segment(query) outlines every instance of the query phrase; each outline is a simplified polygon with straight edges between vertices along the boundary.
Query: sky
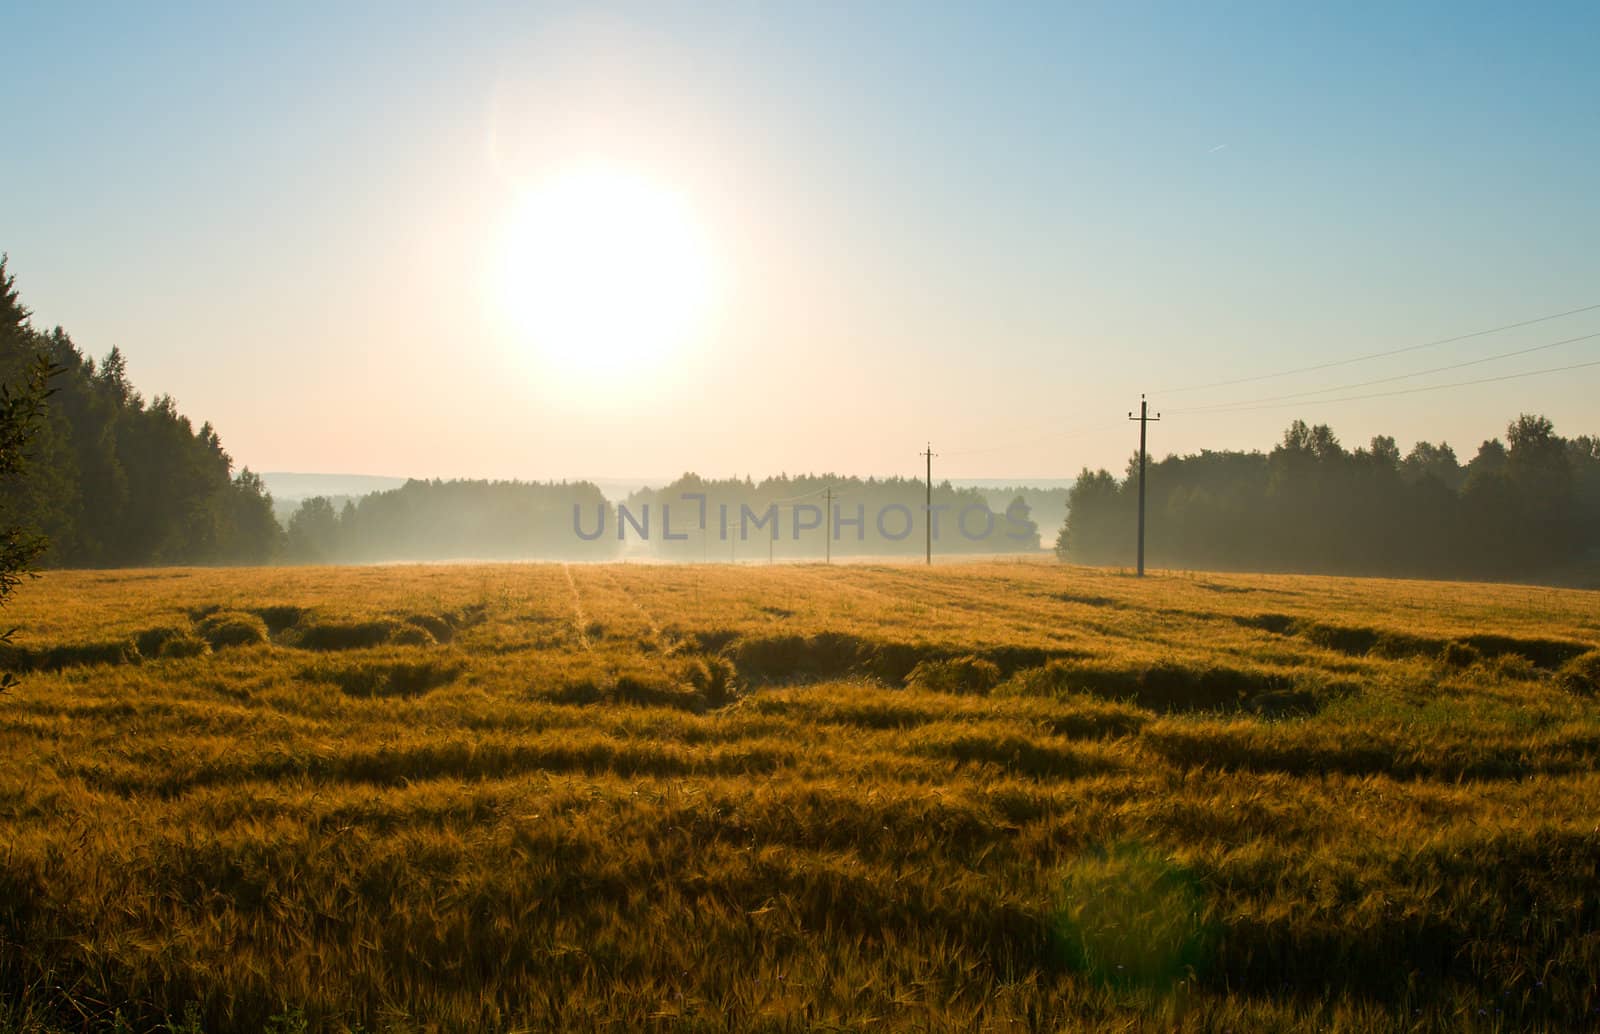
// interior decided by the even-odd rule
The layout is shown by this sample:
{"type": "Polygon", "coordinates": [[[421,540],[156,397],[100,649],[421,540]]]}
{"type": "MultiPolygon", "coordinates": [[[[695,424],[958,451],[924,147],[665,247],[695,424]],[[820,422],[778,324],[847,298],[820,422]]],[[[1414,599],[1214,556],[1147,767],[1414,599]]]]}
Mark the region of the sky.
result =
{"type": "Polygon", "coordinates": [[[1432,374],[1421,372],[1600,332],[1600,309],[1474,338],[1288,376],[1269,376],[1600,304],[1600,61],[1600,8],[1592,4],[884,4],[362,5],[35,6],[9,12],[0,57],[6,72],[6,145],[0,152],[0,245],[38,327],[63,326],[90,355],[121,347],[136,386],[216,425],[235,460],[256,470],[545,479],[822,472],[918,476],[930,441],[937,477],[1069,477],[1085,466],[1122,470],[1138,441],[1127,415],[1144,392],[1164,419],[1150,429],[1151,453],[1270,447],[1293,418],[1329,423],[1349,446],[1380,434],[1452,443],[1465,459],[1521,412],[1544,412],[1564,434],[1600,433],[1600,366],[1443,390],[1339,399],[1600,361],[1600,336],[1432,374]]]}

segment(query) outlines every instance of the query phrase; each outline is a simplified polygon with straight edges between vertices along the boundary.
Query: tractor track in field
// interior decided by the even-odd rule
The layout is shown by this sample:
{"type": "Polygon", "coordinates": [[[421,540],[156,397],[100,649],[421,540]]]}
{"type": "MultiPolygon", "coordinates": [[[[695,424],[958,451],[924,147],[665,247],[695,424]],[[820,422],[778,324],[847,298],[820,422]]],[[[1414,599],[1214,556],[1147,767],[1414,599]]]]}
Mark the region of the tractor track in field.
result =
{"type": "Polygon", "coordinates": [[[628,601],[644,620],[651,636],[658,648],[664,651],[668,645],[661,625],[652,611],[639,601],[636,593],[629,592],[627,589],[610,569],[604,567],[599,568],[613,588],[628,601]]]}
{"type": "Polygon", "coordinates": [[[574,619],[573,627],[575,635],[580,646],[587,652],[593,652],[592,644],[587,633],[588,620],[583,607],[581,596],[569,564],[563,562],[562,570],[570,589],[573,601],[574,619]]]}

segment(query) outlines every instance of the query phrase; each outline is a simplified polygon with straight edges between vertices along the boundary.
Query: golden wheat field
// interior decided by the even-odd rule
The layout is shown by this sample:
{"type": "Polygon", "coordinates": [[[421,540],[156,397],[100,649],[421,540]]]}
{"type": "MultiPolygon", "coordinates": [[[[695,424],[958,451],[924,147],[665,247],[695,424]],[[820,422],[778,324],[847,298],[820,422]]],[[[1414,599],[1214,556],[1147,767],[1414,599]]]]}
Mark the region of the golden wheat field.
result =
{"type": "Polygon", "coordinates": [[[425,566],[52,572],[24,587],[5,617],[21,629],[3,664],[24,678],[0,706],[0,1031],[1028,1030],[1576,1030],[1600,1026],[1600,594],[1537,588],[1282,576],[1156,574],[1148,578],[1042,563],[940,566],[425,566]]]}

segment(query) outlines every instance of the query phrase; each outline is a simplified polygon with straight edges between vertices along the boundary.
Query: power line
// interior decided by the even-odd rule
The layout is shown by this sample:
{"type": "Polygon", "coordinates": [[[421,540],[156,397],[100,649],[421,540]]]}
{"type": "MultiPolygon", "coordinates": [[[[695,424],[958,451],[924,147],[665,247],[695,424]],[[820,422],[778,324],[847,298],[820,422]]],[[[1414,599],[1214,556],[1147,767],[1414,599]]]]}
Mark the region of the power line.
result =
{"type": "Polygon", "coordinates": [[[1176,394],[1274,379],[1302,373],[1313,372],[1397,355],[1481,337],[1600,309],[1600,302],[1573,309],[1486,329],[1397,348],[1270,373],[1201,384],[1165,389],[1164,394],[1176,394]]]}
{"type": "MultiPolygon", "coordinates": [[[[1447,389],[1506,381],[1600,366],[1600,360],[1471,380],[1367,394],[1315,400],[1320,403],[1330,403],[1354,401],[1414,394],[1447,389]]],[[[1297,403],[1271,403],[1260,405],[1242,406],[1225,412],[1241,412],[1279,408],[1297,403]]]]}
{"type": "Polygon", "coordinates": [[[811,498],[831,490],[838,482],[831,482],[823,487],[791,496],[769,501],[770,505],[783,505],[804,499],[811,498]]]}
{"type": "MultiPolygon", "coordinates": [[[[1170,393],[1181,393],[1239,384],[1254,383],[1298,374],[1330,369],[1464,341],[1546,322],[1600,309],[1598,303],[1476,331],[1388,350],[1271,373],[1170,389],[1170,393]]],[[[1275,408],[1272,403],[1307,398],[1434,374],[1528,354],[1599,337],[1596,333],[1405,374],[1295,393],[1170,410],[1175,413],[1241,412],[1257,409],[1275,408]]],[[[1095,429],[1092,425],[1082,425],[1031,439],[1006,444],[947,451],[944,456],[971,456],[1030,446],[1077,436],[1095,429]]],[[[1461,383],[1472,384],[1584,368],[1586,363],[1570,367],[1553,368],[1549,371],[1535,371],[1461,383]]],[[[1457,386],[1452,384],[1392,393],[1403,394],[1457,386]]],[[[1348,399],[1382,397],[1387,393],[1375,393],[1348,399]]],[[[1347,401],[1341,398],[1316,401],[1347,401]]]]}
{"type": "Polygon", "coordinates": [[[1099,425],[1086,424],[1056,432],[1048,433],[1035,438],[998,445],[948,451],[940,456],[945,457],[966,456],[991,453],[999,451],[1020,448],[1080,435],[1099,429],[1099,425]]]}
{"type": "Polygon", "coordinates": [[[1172,410],[1176,413],[1197,413],[1233,410],[1237,407],[1251,408],[1262,404],[1345,391],[1439,373],[1528,354],[1582,341],[1600,338],[1600,332],[1596,332],[1517,350],[1413,372],[1360,382],[1269,397],[1172,410]]]}

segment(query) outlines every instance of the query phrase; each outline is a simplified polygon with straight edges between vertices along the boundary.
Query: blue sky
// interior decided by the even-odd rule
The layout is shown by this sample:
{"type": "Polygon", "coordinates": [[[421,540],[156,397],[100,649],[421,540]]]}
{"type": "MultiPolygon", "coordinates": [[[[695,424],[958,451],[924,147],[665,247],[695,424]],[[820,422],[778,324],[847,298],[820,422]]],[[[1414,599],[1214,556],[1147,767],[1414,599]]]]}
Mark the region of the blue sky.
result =
{"type": "MultiPolygon", "coordinates": [[[[217,425],[234,457],[257,469],[537,477],[800,471],[912,473],[929,438],[949,476],[1069,476],[1082,465],[1120,467],[1135,443],[1124,416],[1142,391],[1173,410],[1365,381],[1600,331],[1600,311],[1377,362],[1204,392],[1168,390],[1413,344],[1599,302],[1600,9],[1592,5],[928,5],[510,5],[469,9],[352,5],[251,11],[34,8],[10,13],[3,53],[9,88],[0,244],[39,323],[64,325],[94,355],[121,344],[138,385],[217,425]],[[692,343],[646,371],[579,383],[502,324],[482,285],[494,277],[495,239],[529,186],[593,154],[689,197],[725,272],[721,305],[692,343]]],[[[1151,442],[1155,452],[1268,446],[1294,416],[1329,422],[1353,445],[1376,433],[1449,440],[1466,454],[1522,410],[1545,411],[1565,433],[1597,433],[1597,369],[1387,399],[1169,416],[1151,442]]],[[[1405,387],[1600,359],[1598,339],[1399,385],[1405,387]]]]}

